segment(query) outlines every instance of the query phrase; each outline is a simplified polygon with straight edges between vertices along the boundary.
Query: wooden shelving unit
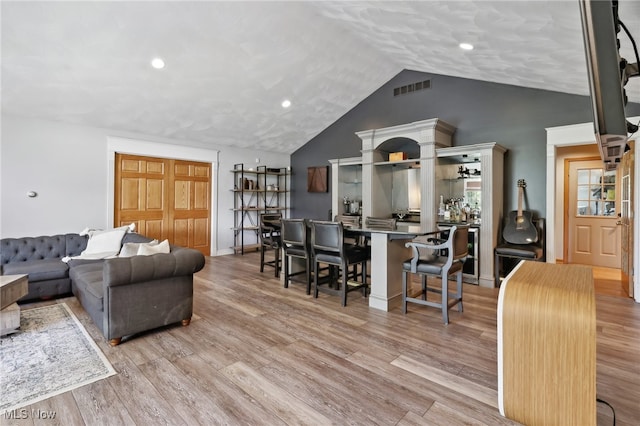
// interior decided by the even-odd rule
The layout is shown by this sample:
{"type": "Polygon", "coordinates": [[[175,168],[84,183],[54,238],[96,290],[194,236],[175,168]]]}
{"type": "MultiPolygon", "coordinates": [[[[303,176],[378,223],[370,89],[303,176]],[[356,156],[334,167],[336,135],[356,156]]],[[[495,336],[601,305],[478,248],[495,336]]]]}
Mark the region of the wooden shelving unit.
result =
{"type": "Polygon", "coordinates": [[[233,249],[236,254],[243,254],[247,251],[259,249],[259,238],[258,234],[260,214],[281,212],[283,217],[287,217],[289,208],[288,204],[289,184],[290,171],[285,167],[273,168],[265,166],[259,166],[255,169],[246,167],[243,163],[237,163],[231,171],[234,175],[234,205],[232,209],[234,216],[234,244],[233,249]]]}

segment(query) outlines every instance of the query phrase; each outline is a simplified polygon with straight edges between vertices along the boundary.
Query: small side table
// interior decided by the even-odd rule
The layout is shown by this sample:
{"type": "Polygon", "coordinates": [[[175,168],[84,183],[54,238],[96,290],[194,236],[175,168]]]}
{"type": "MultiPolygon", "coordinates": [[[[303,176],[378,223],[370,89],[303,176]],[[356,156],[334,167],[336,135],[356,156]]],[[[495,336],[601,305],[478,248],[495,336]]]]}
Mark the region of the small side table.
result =
{"type": "Polygon", "coordinates": [[[14,332],[20,327],[20,307],[16,302],[28,293],[28,275],[2,275],[0,278],[0,337],[14,332]]]}

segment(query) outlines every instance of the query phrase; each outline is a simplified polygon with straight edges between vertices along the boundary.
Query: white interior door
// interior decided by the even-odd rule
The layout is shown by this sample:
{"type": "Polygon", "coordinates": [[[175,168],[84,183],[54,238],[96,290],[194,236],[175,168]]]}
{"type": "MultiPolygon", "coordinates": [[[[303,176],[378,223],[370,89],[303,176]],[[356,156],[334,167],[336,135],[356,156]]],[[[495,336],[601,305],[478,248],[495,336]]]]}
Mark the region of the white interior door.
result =
{"type": "Polygon", "coordinates": [[[606,171],[601,160],[570,160],[569,175],[568,226],[568,263],[574,263],[613,268],[621,268],[621,231],[619,213],[619,192],[617,186],[617,170],[606,171]]]}

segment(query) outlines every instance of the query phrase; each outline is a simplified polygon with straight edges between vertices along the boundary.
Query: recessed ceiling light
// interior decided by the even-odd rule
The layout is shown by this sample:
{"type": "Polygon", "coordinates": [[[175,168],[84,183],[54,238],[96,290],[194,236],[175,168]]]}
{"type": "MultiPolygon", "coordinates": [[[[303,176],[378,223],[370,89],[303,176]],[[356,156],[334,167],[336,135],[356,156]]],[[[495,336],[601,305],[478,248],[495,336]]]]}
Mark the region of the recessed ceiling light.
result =
{"type": "Polygon", "coordinates": [[[156,69],[161,69],[165,67],[165,63],[163,59],[161,58],[154,58],[151,62],[152,67],[156,69]]]}
{"type": "Polygon", "coordinates": [[[291,101],[287,99],[286,99],[282,101],[281,106],[284,108],[289,108],[291,105],[291,101]]]}
{"type": "Polygon", "coordinates": [[[474,46],[472,44],[466,43],[460,43],[459,46],[461,49],[466,50],[473,50],[474,46]]]}

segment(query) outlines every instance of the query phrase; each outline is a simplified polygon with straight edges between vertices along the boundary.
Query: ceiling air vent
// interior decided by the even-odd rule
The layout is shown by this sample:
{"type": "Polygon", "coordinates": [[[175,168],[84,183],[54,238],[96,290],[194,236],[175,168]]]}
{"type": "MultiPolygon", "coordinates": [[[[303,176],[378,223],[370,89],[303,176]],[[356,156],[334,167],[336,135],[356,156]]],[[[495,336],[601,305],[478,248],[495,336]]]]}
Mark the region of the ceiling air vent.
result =
{"type": "Polygon", "coordinates": [[[431,81],[429,80],[422,81],[406,85],[400,87],[394,88],[393,95],[396,96],[402,95],[414,92],[431,88],[431,81]]]}

